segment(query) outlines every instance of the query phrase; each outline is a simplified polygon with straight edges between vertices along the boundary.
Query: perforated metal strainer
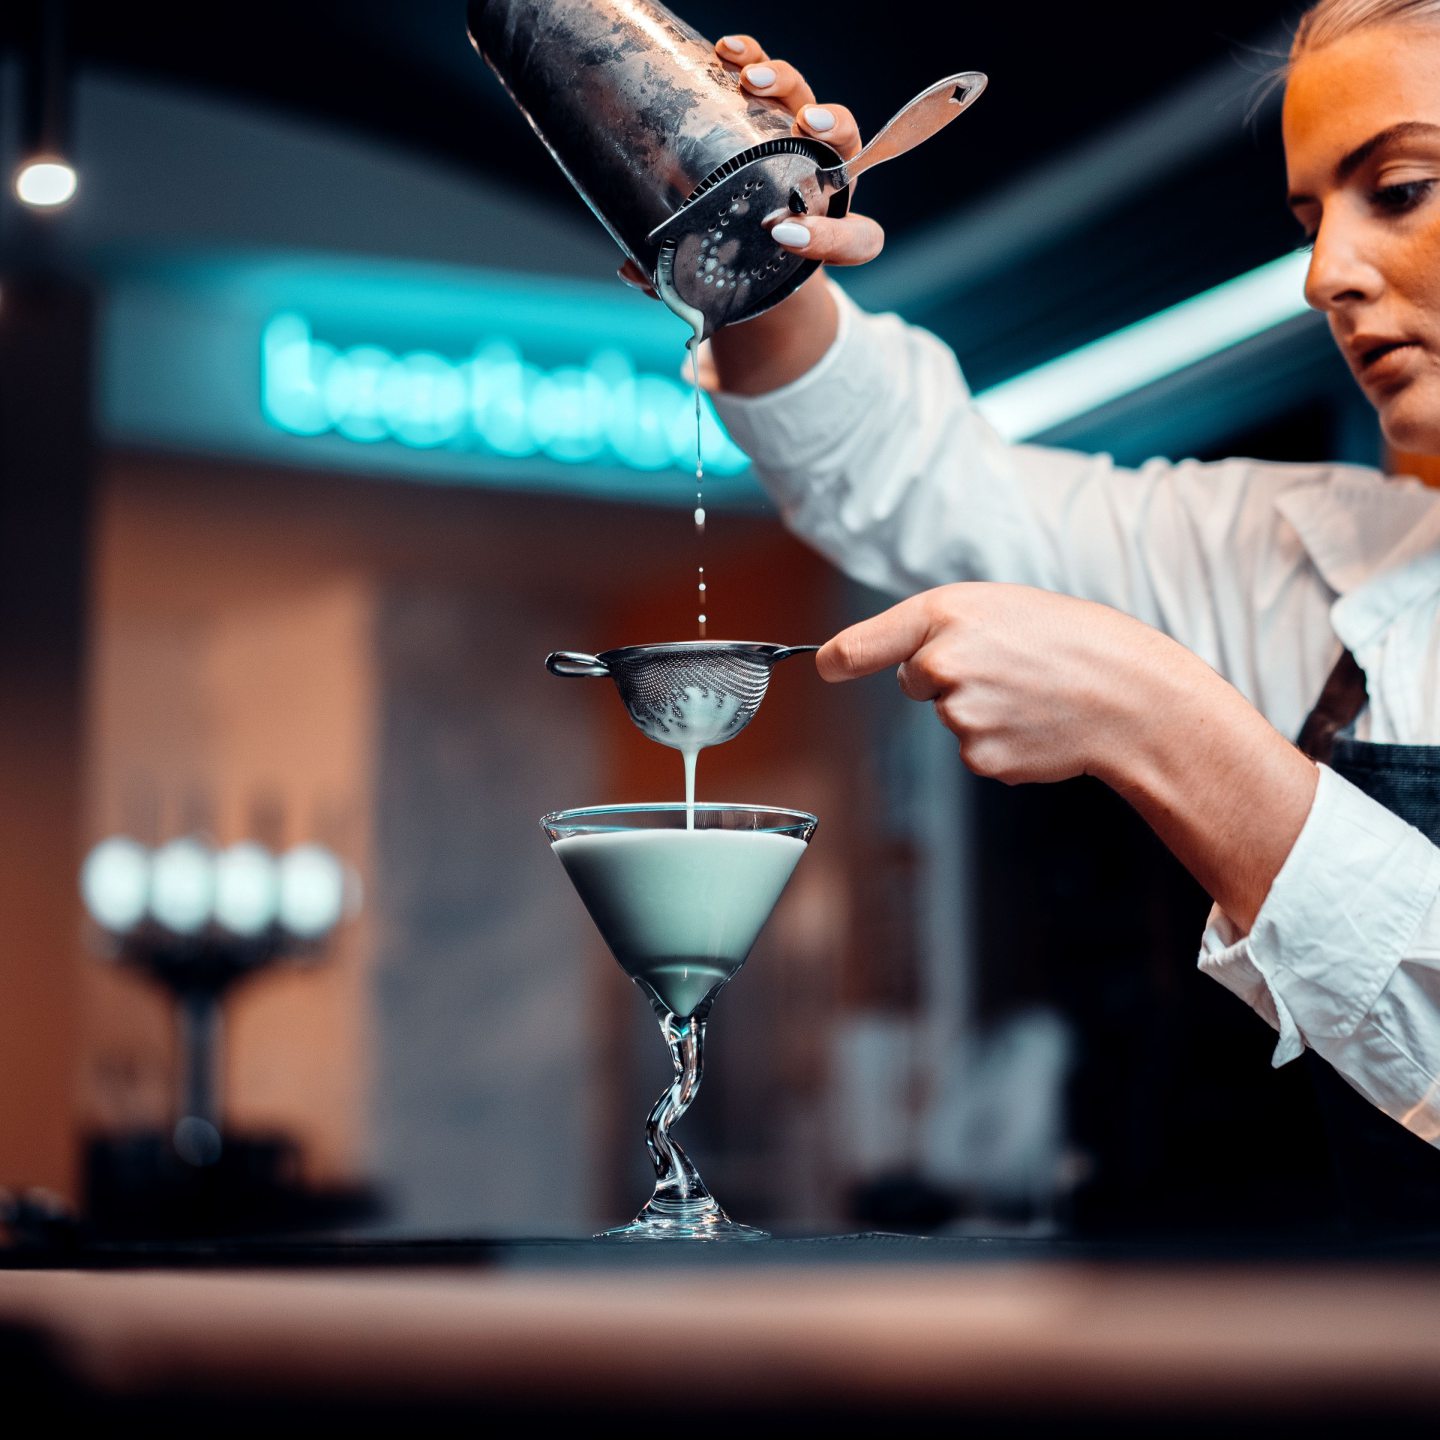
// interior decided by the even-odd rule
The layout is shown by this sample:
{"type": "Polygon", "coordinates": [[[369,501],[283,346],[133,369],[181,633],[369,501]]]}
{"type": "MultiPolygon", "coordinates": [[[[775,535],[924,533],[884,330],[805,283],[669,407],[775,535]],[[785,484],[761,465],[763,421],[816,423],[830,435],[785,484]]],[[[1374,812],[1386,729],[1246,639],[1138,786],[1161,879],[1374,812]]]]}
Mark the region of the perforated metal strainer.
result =
{"type": "Polygon", "coordinates": [[[791,656],[816,651],[818,645],[784,646],[751,642],[691,641],[617,648],[596,655],[560,650],[546,657],[547,670],[562,677],[608,677],[613,680],[635,725],[652,740],[684,751],[730,741],[751,721],[764,697],[773,665],[791,656]]]}

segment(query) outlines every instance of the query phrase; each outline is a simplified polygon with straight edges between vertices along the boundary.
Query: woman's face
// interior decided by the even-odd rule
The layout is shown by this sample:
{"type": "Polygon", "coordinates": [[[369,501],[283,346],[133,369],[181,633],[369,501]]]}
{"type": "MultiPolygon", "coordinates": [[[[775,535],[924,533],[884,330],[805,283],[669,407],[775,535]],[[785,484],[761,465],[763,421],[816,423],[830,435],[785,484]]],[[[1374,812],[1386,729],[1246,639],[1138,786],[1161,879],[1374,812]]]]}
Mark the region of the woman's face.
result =
{"type": "Polygon", "coordinates": [[[1440,21],[1366,28],[1301,58],[1292,69],[1284,104],[1284,133],[1291,207],[1314,248],[1305,288],[1309,305],[1326,313],[1333,336],[1368,398],[1378,411],[1385,436],[1395,448],[1412,453],[1440,454],[1440,21]]]}

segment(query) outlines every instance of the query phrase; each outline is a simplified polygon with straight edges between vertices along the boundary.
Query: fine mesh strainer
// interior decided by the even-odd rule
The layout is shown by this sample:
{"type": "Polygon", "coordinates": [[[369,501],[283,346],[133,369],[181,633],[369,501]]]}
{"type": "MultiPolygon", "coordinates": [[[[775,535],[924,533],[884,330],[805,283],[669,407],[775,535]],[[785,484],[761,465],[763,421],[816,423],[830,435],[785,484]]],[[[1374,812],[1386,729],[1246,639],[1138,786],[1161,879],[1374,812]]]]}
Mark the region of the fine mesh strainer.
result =
{"type": "Polygon", "coordinates": [[[692,641],[617,648],[595,655],[569,651],[552,652],[545,662],[550,673],[564,677],[611,677],[635,725],[652,740],[682,750],[693,750],[729,741],[752,720],[766,692],[773,665],[793,655],[817,651],[818,645],[783,646],[750,642],[692,641]]]}

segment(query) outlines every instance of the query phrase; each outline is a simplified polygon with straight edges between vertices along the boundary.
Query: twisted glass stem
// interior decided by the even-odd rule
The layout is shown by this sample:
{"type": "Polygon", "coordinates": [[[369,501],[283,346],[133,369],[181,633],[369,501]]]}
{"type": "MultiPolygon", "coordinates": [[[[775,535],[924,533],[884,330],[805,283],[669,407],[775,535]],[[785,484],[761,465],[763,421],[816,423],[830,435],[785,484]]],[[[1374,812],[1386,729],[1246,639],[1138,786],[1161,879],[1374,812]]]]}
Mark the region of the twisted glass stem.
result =
{"type": "Polygon", "coordinates": [[[675,1072],[674,1080],[656,1102],[648,1117],[646,1131],[647,1146],[657,1178],[657,1185],[648,1209],[657,1204],[690,1204],[698,1201],[714,1203],[694,1166],[678,1143],[671,1138],[671,1128],[689,1108],[698,1092],[703,1076],[703,1049],[706,1019],[693,1015],[683,1020],[664,1012],[659,1018],[662,1033],[670,1050],[675,1072]]]}

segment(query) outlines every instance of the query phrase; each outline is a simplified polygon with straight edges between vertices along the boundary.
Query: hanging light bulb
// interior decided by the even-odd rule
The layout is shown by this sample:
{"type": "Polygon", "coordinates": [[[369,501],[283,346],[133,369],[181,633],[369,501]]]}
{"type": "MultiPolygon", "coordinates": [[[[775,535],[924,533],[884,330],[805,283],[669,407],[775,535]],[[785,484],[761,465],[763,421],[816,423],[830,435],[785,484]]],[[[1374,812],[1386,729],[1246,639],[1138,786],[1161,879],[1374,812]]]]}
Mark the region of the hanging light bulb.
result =
{"type": "Polygon", "coordinates": [[[15,191],[18,198],[28,205],[38,208],[51,208],[65,204],[74,196],[77,186],[76,172],[68,162],[57,156],[38,156],[22,164],[15,175],[15,191]]]}
{"type": "Polygon", "coordinates": [[[65,5],[62,0],[40,0],[37,30],[24,66],[22,100],[22,160],[14,175],[15,195],[33,209],[52,210],[67,204],[77,192],[77,172],[68,158],[69,87],[64,39],[65,5]]]}

